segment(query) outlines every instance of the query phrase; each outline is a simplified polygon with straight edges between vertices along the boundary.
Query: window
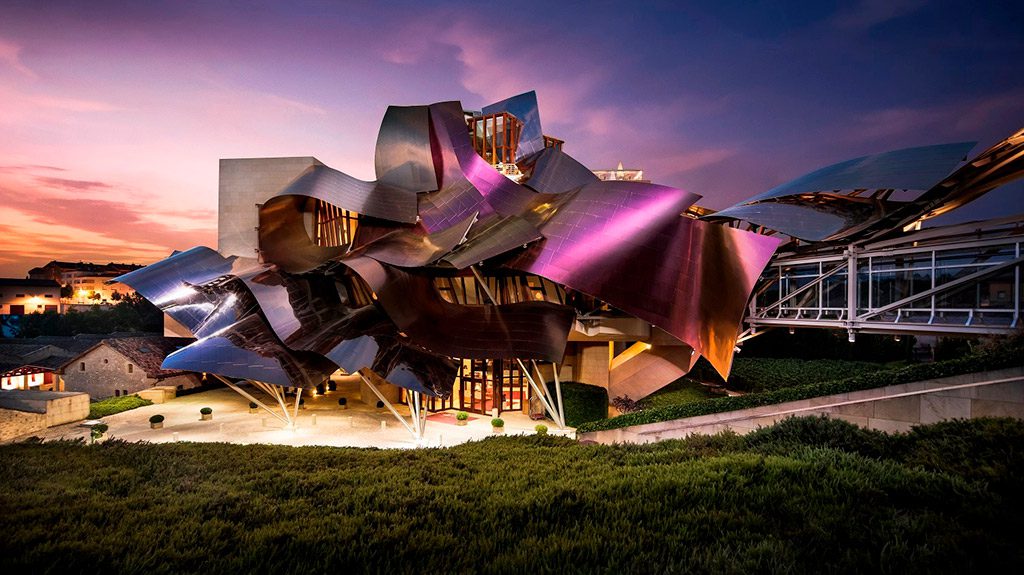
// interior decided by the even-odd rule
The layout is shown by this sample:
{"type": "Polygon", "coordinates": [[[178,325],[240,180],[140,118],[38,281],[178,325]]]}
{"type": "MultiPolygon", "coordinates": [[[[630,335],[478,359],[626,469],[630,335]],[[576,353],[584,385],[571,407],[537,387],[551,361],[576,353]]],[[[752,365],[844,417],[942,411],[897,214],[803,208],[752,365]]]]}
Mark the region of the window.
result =
{"type": "Polygon", "coordinates": [[[24,298],[25,296],[25,294],[23,293],[19,293],[15,295],[17,296],[15,297],[20,298],[24,298]]]}
{"type": "Polygon", "coordinates": [[[86,368],[85,367],[85,362],[80,362],[79,367],[80,367],[80,371],[84,372],[86,368]]]}
{"type": "Polygon", "coordinates": [[[120,395],[120,390],[115,390],[115,397],[119,397],[120,395]]]}
{"type": "Polygon", "coordinates": [[[128,390],[121,390],[122,396],[126,396],[129,395],[128,390]]]}
{"type": "Polygon", "coordinates": [[[131,364],[128,364],[128,373],[133,373],[133,367],[135,367],[131,364]]]}

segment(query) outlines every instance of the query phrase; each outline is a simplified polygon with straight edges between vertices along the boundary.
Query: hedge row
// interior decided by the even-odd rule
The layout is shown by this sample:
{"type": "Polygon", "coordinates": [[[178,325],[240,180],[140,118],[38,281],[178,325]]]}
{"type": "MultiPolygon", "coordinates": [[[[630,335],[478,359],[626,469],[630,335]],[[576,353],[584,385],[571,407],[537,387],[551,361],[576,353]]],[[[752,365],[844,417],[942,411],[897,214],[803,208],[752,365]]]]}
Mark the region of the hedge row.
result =
{"type": "MultiPolygon", "coordinates": [[[[576,427],[588,422],[603,420],[608,417],[609,398],[606,389],[602,387],[569,381],[561,382],[562,398],[565,404],[564,414],[566,419],[566,426],[576,427]]],[[[550,397],[555,398],[554,406],[557,410],[557,396],[553,382],[548,382],[547,385],[550,397]]]]}
{"type": "Polygon", "coordinates": [[[0,573],[121,573],[138,575],[249,573],[758,573],[1014,573],[1024,566],[1022,495],[1024,423],[1006,420],[955,422],[892,437],[832,421],[803,417],[745,437],[727,433],[644,445],[581,445],[565,438],[545,436],[501,437],[444,449],[389,450],[261,445],[106,443],[90,446],[70,442],[0,445],[0,533],[0,573]]]}
{"type": "Polygon", "coordinates": [[[750,408],[886,386],[1024,365],[1024,349],[1015,345],[978,353],[967,357],[935,363],[912,365],[901,369],[871,372],[848,378],[780,389],[773,391],[721,398],[644,410],[578,426],[579,433],[607,430],[750,408]]]}
{"type": "Polygon", "coordinates": [[[89,419],[97,419],[118,413],[145,406],[152,405],[152,401],[141,398],[136,395],[130,395],[126,396],[109,398],[97,401],[90,404],[89,419]]]}

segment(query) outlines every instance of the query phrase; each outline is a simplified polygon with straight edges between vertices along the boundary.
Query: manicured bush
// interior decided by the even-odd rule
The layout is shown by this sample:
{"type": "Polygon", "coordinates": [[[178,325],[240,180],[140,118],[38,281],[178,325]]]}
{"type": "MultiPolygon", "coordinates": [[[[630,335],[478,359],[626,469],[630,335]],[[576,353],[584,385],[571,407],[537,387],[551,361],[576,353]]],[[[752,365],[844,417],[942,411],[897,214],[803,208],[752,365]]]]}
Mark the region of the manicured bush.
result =
{"type": "Polygon", "coordinates": [[[1019,493],[1024,492],[1017,470],[1024,423],[1002,420],[930,426],[897,438],[886,457],[870,457],[823,444],[856,445],[856,439],[831,440],[816,420],[803,427],[787,421],[792,433],[777,434],[784,447],[776,450],[767,434],[750,447],[736,434],[701,436],[646,445],[580,445],[564,438],[538,435],[498,437],[442,449],[388,450],[209,443],[132,444],[114,440],[89,448],[73,442],[0,445],[3,567],[9,573],[163,573],[336,572],[369,565],[373,571],[400,573],[425,570],[448,573],[564,572],[659,573],[699,572],[880,573],[1015,573],[1024,567],[1019,493]],[[975,475],[968,466],[987,468],[996,482],[975,475]],[[486,553],[451,553],[456,546],[493,550],[486,553]],[[920,455],[896,445],[902,439],[919,445],[920,455]],[[963,453],[975,454],[967,466],[955,460],[963,453]],[[338,536],[359,544],[337,545],[338,536]]]}
{"type": "Polygon", "coordinates": [[[348,405],[347,404],[347,398],[343,397],[342,397],[338,399],[338,405],[343,407],[348,405]]]}
{"type": "Polygon", "coordinates": [[[332,380],[329,380],[327,384],[328,390],[331,391],[336,391],[336,382],[332,380]]]}
{"type": "Polygon", "coordinates": [[[644,409],[648,409],[700,401],[716,397],[711,391],[709,387],[687,377],[678,379],[650,395],[637,402],[635,408],[629,412],[644,409]]]}
{"type": "Polygon", "coordinates": [[[582,433],[619,428],[736,410],[893,385],[1024,365],[1024,350],[1016,344],[989,349],[964,358],[927,364],[917,364],[899,369],[869,372],[850,378],[786,388],[766,392],[719,398],[684,404],[644,410],[578,426],[578,431],[582,433]]]}
{"type": "Polygon", "coordinates": [[[789,417],[769,427],[758,429],[744,436],[745,442],[748,447],[774,452],[785,453],[799,446],[807,446],[837,449],[870,457],[886,457],[891,455],[895,446],[892,436],[879,431],[865,429],[849,422],[824,416],[815,417],[789,417]]]}
{"type": "Polygon", "coordinates": [[[463,411],[458,411],[455,416],[456,420],[460,421],[464,421],[468,420],[468,413],[467,413],[463,411]]]}
{"type": "MultiPolygon", "coordinates": [[[[607,418],[609,401],[606,388],[571,381],[561,382],[562,396],[565,405],[564,412],[567,426],[576,427],[586,422],[600,420],[607,418]]],[[[553,382],[548,382],[547,387],[550,395],[553,399],[553,407],[558,410],[557,397],[553,382]]]]}
{"type": "Polygon", "coordinates": [[[249,402],[249,408],[252,409],[257,409],[259,405],[254,402],[249,402]]]}
{"type": "Polygon", "coordinates": [[[326,385],[325,383],[321,383],[316,386],[316,393],[322,395],[326,393],[326,385]]]}
{"type": "Polygon", "coordinates": [[[110,398],[91,403],[88,419],[100,419],[107,416],[144,406],[153,405],[152,401],[140,398],[136,395],[129,395],[120,397],[110,398]]]}
{"type": "Polygon", "coordinates": [[[502,418],[492,418],[491,423],[492,427],[499,428],[503,428],[505,423],[502,418]]]}
{"type": "Polygon", "coordinates": [[[90,439],[94,442],[98,439],[100,439],[103,435],[109,428],[107,424],[100,423],[92,426],[90,430],[90,439]]]}
{"type": "Polygon", "coordinates": [[[149,421],[152,424],[161,423],[165,420],[164,416],[160,414],[158,414],[150,416],[149,421]]]}
{"type": "Polygon", "coordinates": [[[383,401],[379,400],[376,403],[376,408],[378,409],[382,409],[385,407],[385,403],[383,401]]]}
{"type": "Polygon", "coordinates": [[[548,433],[548,429],[547,425],[539,424],[535,426],[535,432],[539,435],[547,435],[548,433]]]}
{"type": "Polygon", "coordinates": [[[736,357],[726,387],[739,391],[756,392],[769,391],[791,387],[847,378],[886,369],[883,364],[832,359],[807,360],[790,358],[760,358],[736,357]]]}
{"type": "Polygon", "coordinates": [[[203,415],[211,415],[213,412],[212,408],[208,407],[204,407],[200,409],[200,413],[203,415]]]}

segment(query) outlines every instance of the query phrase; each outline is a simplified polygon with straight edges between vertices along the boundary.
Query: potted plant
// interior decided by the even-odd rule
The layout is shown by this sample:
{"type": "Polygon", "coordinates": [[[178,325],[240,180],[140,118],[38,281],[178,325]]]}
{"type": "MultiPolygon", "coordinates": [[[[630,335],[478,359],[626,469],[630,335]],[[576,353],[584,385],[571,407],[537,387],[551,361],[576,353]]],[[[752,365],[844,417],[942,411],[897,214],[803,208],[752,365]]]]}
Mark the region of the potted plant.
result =
{"type": "Polygon", "coordinates": [[[383,409],[385,405],[383,401],[379,400],[378,400],[376,404],[377,409],[383,409]]]}
{"type": "Polygon", "coordinates": [[[93,425],[90,430],[91,441],[94,443],[101,438],[102,438],[104,433],[109,429],[108,425],[103,423],[98,423],[100,424],[93,425]]]}
{"type": "Polygon", "coordinates": [[[327,387],[328,391],[336,391],[336,382],[332,380],[328,380],[327,387]]]}
{"type": "Polygon", "coordinates": [[[338,404],[342,410],[347,409],[347,399],[346,397],[342,397],[338,399],[338,404]]]}
{"type": "Polygon", "coordinates": [[[535,426],[535,431],[537,435],[547,435],[548,433],[548,429],[547,425],[539,424],[535,426]]]}
{"type": "Polygon", "coordinates": [[[211,407],[203,407],[200,411],[201,416],[201,420],[211,420],[213,411],[211,407]]]}
{"type": "Polygon", "coordinates": [[[258,405],[254,402],[249,402],[249,413],[257,413],[258,409],[258,405]]]}
{"type": "Polygon", "coordinates": [[[300,397],[299,404],[299,408],[301,409],[305,409],[305,399],[301,399],[300,397]]]}
{"type": "Polygon", "coordinates": [[[494,434],[504,434],[504,421],[500,418],[493,418],[491,422],[492,428],[494,434]]]}
{"type": "Polygon", "coordinates": [[[458,411],[455,417],[457,426],[466,426],[468,422],[468,413],[462,411],[458,411]]]}
{"type": "Polygon", "coordinates": [[[164,416],[159,414],[157,414],[150,417],[149,421],[151,429],[159,429],[163,428],[164,416]]]}
{"type": "Polygon", "coordinates": [[[326,392],[326,387],[325,383],[321,383],[316,386],[316,394],[320,395],[324,395],[326,392]]]}

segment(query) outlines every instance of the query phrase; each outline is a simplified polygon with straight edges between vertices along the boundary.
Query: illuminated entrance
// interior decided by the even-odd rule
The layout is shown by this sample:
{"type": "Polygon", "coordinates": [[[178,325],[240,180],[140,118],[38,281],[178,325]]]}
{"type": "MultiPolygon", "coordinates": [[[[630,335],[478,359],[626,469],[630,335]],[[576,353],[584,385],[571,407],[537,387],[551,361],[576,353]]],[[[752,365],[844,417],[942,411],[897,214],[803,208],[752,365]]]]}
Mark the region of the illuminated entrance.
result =
{"type": "Polygon", "coordinates": [[[495,408],[499,413],[509,411],[522,411],[529,399],[528,383],[517,363],[513,360],[472,360],[466,359],[461,361],[461,367],[454,383],[452,396],[448,399],[432,398],[428,406],[431,411],[438,411],[446,409],[458,409],[469,412],[490,415],[495,408]]]}

